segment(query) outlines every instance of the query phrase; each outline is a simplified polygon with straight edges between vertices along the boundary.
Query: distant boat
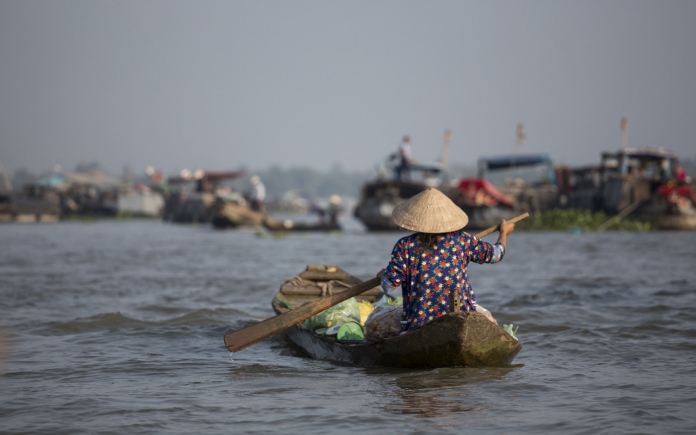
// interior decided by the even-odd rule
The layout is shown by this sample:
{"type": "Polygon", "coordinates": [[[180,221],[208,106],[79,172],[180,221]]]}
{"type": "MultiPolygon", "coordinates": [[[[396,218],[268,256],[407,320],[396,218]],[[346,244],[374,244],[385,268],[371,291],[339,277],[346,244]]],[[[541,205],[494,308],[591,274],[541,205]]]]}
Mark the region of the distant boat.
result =
{"type": "Polygon", "coordinates": [[[392,222],[391,214],[395,206],[401,202],[414,196],[429,187],[438,187],[441,183],[441,165],[437,164],[430,165],[414,165],[409,168],[408,177],[400,179],[388,178],[388,175],[384,175],[363,185],[360,199],[354,210],[354,216],[363,223],[369,231],[392,231],[401,229],[392,222]]]}
{"type": "Polygon", "coordinates": [[[308,222],[297,222],[289,220],[280,220],[268,217],[263,220],[263,225],[267,230],[275,232],[331,232],[342,231],[342,227],[337,223],[327,222],[318,222],[314,223],[308,222]]]}
{"type": "Polygon", "coordinates": [[[518,154],[479,158],[477,177],[460,179],[456,186],[445,191],[449,197],[469,215],[468,228],[486,228],[497,224],[502,219],[508,219],[526,211],[531,213],[558,207],[560,199],[553,162],[547,154],[518,154]]]}
{"type": "Polygon", "coordinates": [[[675,170],[679,162],[678,156],[662,149],[648,148],[641,149],[625,148],[614,152],[603,152],[599,165],[581,170],[571,170],[568,190],[569,206],[575,208],[589,208],[593,211],[602,211],[611,215],[618,215],[636,220],[650,223],[659,229],[672,230],[696,230],[696,197],[693,184],[678,179],[675,170]]]}
{"type": "Polygon", "coordinates": [[[144,185],[136,185],[135,188],[124,190],[119,192],[117,200],[117,211],[118,215],[140,216],[147,217],[161,217],[165,202],[164,197],[161,193],[155,191],[144,185]]]}
{"type": "Polygon", "coordinates": [[[261,228],[267,216],[261,212],[253,210],[245,203],[240,203],[221,196],[216,199],[212,209],[211,221],[214,228],[221,229],[254,228],[261,228]]]}
{"type": "Polygon", "coordinates": [[[516,215],[515,205],[512,199],[503,194],[490,182],[482,178],[465,178],[460,180],[456,187],[452,188],[447,191],[448,196],[466,213],[469,218],[468,229],[479,229],[491,227],[501,222],[502,219],[510,219],[516,215]]]}
{"type": "Polygon", "coordinates": [[[26,185],[22,192],[0,192],[0,222],[59,222],[61,215],[60,201],[57,194],[40,186],[34,185],[26,185]]]}
{"type": "Polygon", "coordinates": [[[219,196],[215,191],[216,186],[223,181],[240,177],[244,175],[244,171],[201,171],[198,178],[193,178],[189,176],[170,178],[167,183],[177,187],[176,191],[168,194],[166,198],[162,214],[165,221],[177,223],[212,223],[218,209],[219,196]]]}

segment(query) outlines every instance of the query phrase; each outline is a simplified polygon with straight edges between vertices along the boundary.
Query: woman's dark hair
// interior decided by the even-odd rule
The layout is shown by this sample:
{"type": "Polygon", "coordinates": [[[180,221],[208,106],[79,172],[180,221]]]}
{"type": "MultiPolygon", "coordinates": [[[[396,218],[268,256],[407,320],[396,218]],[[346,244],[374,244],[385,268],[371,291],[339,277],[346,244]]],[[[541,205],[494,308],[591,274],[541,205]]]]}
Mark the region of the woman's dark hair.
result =
{"type": "Polygon", "coordinates": [[[427,250],[432,249],[437,243],[439,234],[425,233],[418,233],[417,238],[421,248],[427,250]]]}

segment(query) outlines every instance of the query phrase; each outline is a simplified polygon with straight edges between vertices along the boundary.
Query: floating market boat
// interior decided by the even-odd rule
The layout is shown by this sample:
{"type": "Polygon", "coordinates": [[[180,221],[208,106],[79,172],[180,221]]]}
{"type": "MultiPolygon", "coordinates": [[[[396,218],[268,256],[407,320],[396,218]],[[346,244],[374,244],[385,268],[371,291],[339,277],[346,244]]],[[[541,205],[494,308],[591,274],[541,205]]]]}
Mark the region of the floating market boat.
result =
{"type": "Polygon", "coordinates": [[[477,176],[459,180],[458,184],[445,192],[469,217],[468,228],[476,229],[489,227],[523,212],[535,212],[555,208],[559,205],[559,190],[556,183],[556,176],[551,158],[546,154],[517,154],[482,158],[478,160],[477,176]]]}
{"type": "Polygon", "coordinates": [[[488,181],[482,178],[465,178],[460,180],[456,187],[450,189],[446,192],[450,199],[462,209],[466,213],[469,218],[469,222],[466,226],[470,229],[477,229],[486,228],[500,223],[502,219],[509,219],[516,215],[516,206],[512,199],[503,194],[492,184],[488,181]]]}
{"type": "MultiPolygon", "coordinates": [[[[218,188],[224,181],[238,178],[244,175],[244,171],[196,171],[196,174],[192,174],[188,171],[182,171],[181,177],[172,177],[168,178],[168,184],[175,187],[173,192],[167,195],[162,215],[165,221],[177,223],[211,223],[220,209],[220,201],[232,202],[228,199],[217,193],[218,188]]],[[[236,220],[230,220],[231,226],[237,225],[236,220]]]]}
{"type": "Polygon", "coordinates": [[[299,222],[287,219],[276,219],[258,211],[253,210],[245,204],[241,204],[223,197],[219,197],[214,205],[213,210],[212,224],[215,228],[220,229],[255,228],[264,228],[273,232],[320,232],[341,231],[342,229],[337,222],[319,222],[315,223],[303,222],[299,222]]]}
{"type": "Polygon", "coordinates": [[[593,211],[601,211],[619,217],[629,217],[634,220],[648,222],[658,229],[671,230],[696,230],[696,197],[693,184],[679,178],[675,172],[680,162],[677,156],[665,150],[648,148],[641,149],[624,148],[614,152],[602,152],[600,164],[592,168],[590,182],[577,171],[572,172],[568,190],[569,206],[575,208],[589,208],[593,211]]]}
{"type": "Polygon", "coordinates": [[[245,204],[241,204],[231,200],[222,197],[218,197],[212,207],[212,226],[218,229],[232,229],[248,227],[262,227],[267,218],[266,215],[258,211],[253,210],[245,204]]]}
{"type": "MultiPolygon", "coordinates": [[[[371,340],[340,340],[305,328],[304,324],[295,325],[285,331],[286,336],[305,353],[312,358],[354,364],[360,366],[381,366],[411,368],[428,368],[466,366],[500,366],[510,364],[523,346],[502,328],[479,313],[458,313],[446,314],[418,329],[383,339],[371,340]]],[[[336,266],[310,266],[296,277],[283,283],[272,301],[273,310],[279,315],[309,302],[313,302],[327,295],[345,290],[363,282],[336,266]]],[[[381,296],[383,291],[376,287],[357,296],[358,301],[376,302],[381,296]]]]}
{"type": "Polygon", "coordinates": [[[441,165],[437,164],[429,165],[420,164],[409,167],[408,176],[401,179],[392,178],[386,173],[362,186],[360,199],[354,210],[354,216],[363,223],[369,231],[385,231],[402,230],[392,221],[391,214],[395,206],[401,202],[414,196],[429,187],[438,187],[441,183],[441,165]]]}
{"type": "Polygon", "coordinates": [[[263,220],[263,225],[267,230],[275,232],[325,232],[342,231],[341,227],[338,223],[326,222],[308,223],[310,222],[299,222],[291,220],[281,220],[268,217],[263,220]]]}
{"type": "Polygon", "coordinates": [[[60,204],[58,195],[54,192],[49,190],[47,192],[43,187],[32,185],[26,185],[22,192],[0,191],[0,222],[59,222],[61,215],[60,204]]]}

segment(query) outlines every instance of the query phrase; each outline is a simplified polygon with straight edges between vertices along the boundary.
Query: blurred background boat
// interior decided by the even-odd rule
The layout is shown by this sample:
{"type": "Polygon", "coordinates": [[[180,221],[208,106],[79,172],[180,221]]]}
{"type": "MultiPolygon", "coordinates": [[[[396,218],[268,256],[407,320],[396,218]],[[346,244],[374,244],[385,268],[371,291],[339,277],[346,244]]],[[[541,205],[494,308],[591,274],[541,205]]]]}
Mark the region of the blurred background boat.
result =
{"type": "Polygon", "coordinates": [[[696,230],[696,198],[692,181],[686,174],[677,155],[660,148],[623,148],[615,152],[604,152],[598,165],[569,171],[567,186],[568,206],[574,208],[588,208],[593,211],[601,211],[619,218],[630,216],[632,219],[651,223],[655,228],[667,230],[696,230]]]}
{"type": "Polygon", "coordinates": [[[558,207],[560,198],[552,159],[546,154],[517,154],[482,158],[478,161],[476,177],[466,177],[459,180],[454,186],[444,191],[469,217],[468,228],[477,229],[486,228],[497,224],[502,219],[508,219],[524,212],[534,213],[558,207]]]}
{"type": "Polygon", "coordinates": [[[396,205],[429,187],[440,187],[442,182],[442,165],[437,164],[415,164],[410,166],[406,176],[397,179],[388,172],[383,172],[375,179],[366,183],[362,186],[360,198],[354,210],[354,216],[363,223],[369,231],[386,231],[401,230],[392,222],[391,213],[396,205]]]}

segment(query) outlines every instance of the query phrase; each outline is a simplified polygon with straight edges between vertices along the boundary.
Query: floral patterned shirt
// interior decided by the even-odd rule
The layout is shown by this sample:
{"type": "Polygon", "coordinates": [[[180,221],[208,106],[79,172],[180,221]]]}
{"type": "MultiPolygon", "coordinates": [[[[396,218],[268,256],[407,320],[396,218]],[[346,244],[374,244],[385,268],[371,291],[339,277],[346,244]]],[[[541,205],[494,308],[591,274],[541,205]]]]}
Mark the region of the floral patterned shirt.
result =
{"type": "Polygon", "coordinates": [[[475,296],[468,279],[467,266],[470,261],[478,263],[498,263],[502,258],[505,251],[504,245],[498,243],[491,245],[461,230],[448,233],[438,234],[436,244],[425,250],[417,239],[417,233],[401,238],[393,248],[390,261],[382,278],[382,286],[385,292],[401,285],[403,298],[402,331],[412,330],[448,312],[450,304],[449,300],[450,290],[459,289],[462,311],[476,311],[475,296]]]}

